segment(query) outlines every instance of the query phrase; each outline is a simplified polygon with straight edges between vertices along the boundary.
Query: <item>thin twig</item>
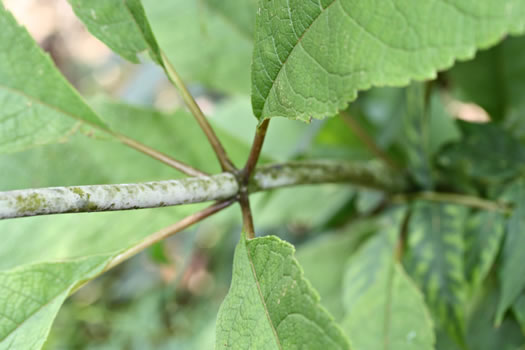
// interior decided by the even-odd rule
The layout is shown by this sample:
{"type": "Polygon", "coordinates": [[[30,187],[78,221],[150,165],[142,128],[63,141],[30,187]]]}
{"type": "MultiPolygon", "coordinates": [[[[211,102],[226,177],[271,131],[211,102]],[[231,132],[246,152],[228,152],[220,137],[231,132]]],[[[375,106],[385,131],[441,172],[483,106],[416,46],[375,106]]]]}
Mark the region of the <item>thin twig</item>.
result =
{"type": "Polygon", "coordinates": [[[247,184],[255,168],[260,156],[268,128],[270,119],[265,119],[257,129],[249,156],[247,161],[242,171],[243,183],[247,184]]]}
{"type": "Polygon", "coordinates": [[[104,272],[114,267],[156,243],[161,241],[179,232],[228,207],[234,203],[234,199],[228,200],[216,203],[209,207],[203,210],[189,216],[176,223],[161,230],[147,237],[139,243],[130,248],[117,256],[107,265],[103,272],[104,272]]]}
{"type": "Polygon", "coordinates": [[[428,192],[423,192],[408,194],[398,194],[391,197],[391,201],[394,202],[403,203],[408,201],[421,200],[444,203],[455,204],[491,211],[502,212],[500,213],[510,214],[513,208],[507,203],[493,201],[477,197],[460,194],[450,193],[428,192]]]}
{"type": "Polygon", "coordinates": [[[246,163],[239,175],[239,182],[240,186],[239,195],[239,202],[241,209],[243,221],[243,229],[249,239],[253,239],[255,237],[255,233],[249,197],[249,183],[253,172],[257,164],[262,149],[269,124],[269,119],[266,119],[261,125],[257,127],[256,132],[250,153],[246,163]]]}
{"type": "Polygon", "coordinates": [[[161,152],[147,146],[141,143],[126,136],[116,133],[112,134],[124,144],[151,157],[164,163],[174,168],[187,175],[196,177],[199,176],[209,176],[207,174],[169,156],[161,152]]]}
{"type": "Polygon", "coordinates": [[[340,114],[343,120],[358,138],[369,150],[373,154],[384,161],[388,165],[393,169],[400,169],[400,166],[392,159],[388,155],[388,154],[381,149],[372,138],[352,115],[345,111],[341,111],[340,114]]]}
{"type": "MultiPolygon", "coordinates": [[[[136,255],[151,246],[165,239],[178,233],[191,226],[228,207],[236,201],[231,199],[226,201],[216,203],[205,209],[189,216],[174,224],[152,234],[141,241],[137,244],[121,253],[113,258],[97,275],[101,275],[104,273],[136,255]]],[[[90,281],[86,281],[78,285],[69,294],[73,294],[78,290],[88,283],[90,281]]]]}
{"type": "Polygon", "coordinates": [[[219,161],[223,171],[233,172],[235,171],[235,167],[229,158],[223,146],[200,108],[189,91],[164,52],[161,53],[166,73],[171,82],[178,88],[184,101],[202,129],[210,143],[219,161]]]}
{"type": "Polygon", "coordinates": [[[250,202],[247,194],[241,194],[239,197],[239,202],[241,209],[243,221],[243,230],[247,235],[248,238],[251,239],[255,238],[255,231],[253,222],[253,218],[250,206],[250,202]]]}

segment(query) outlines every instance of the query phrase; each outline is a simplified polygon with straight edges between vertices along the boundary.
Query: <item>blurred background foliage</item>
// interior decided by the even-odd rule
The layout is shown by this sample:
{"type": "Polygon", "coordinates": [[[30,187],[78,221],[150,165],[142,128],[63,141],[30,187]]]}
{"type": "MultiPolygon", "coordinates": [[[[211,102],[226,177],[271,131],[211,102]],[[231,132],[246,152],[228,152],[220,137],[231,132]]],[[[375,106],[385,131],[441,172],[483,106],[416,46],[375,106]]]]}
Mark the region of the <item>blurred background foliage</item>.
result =
{"type": "MultiPolygon", "coordinates": [[[[419,187],[468,193],[492,199],[501,199],[509,185],[523,173],[525,131],[523,115],[525,106],[525,38],[508,38],[496,47],[479,53],[473,61],[460,63],[433,82],[404,88],[375,88],[363,93],[349,108],[345,117],[302,123],[281,119],[273,120],[262,155],[263,163],[310,158],[365,160],[376,158],[362,137],[365,132],[398,164],[409,169],[419,187]]],[[[241,229],[239,212],[235,207],[152,248],[94,281],[67,300],[56,321],[45,349],[210,349],[214,347],[215,317],[229,286],[233,253],[241,229]]],[[[70,80],[100,112],[111,127],[207,172],[220,171],[213,154],[202,133],[159,68],[146,59],[139,66],[125,62],[87,32],[78,21],[65,0],[3,0],[70,80]]],[[[159,42],[187,82],[237,166],[246,160],[256,123],[250,108],[250,68],[256,0],[238,2],[243,5],[228,9],[219,0],[173,1],[146,0],[142,1],[159,42]]],[[[322,304],[340,321],[344,317],[341,293],[346,260],[379,228],[376,218],[385,204],[381,194],[344,185],[325,185],[294,188],[252,195],[255,224],[260,234],[276,234],[295,245],[305,273],[322,297],[322,304]]],[[[502,260],[505,218],[487,218],[476,210],[460,210],[421,205],[417,207],[408,232],[419,230],[436,212],[449,217],[451,235],[464,235],[466,243],[451,250],[466,260],[465,266],[450,266],[463,277],[441,307],[464,320],[465,342],[473,349],[519,349],[525,342],[525,293],[497,329],[493,325],[500,293],[497,269],[502,260]],[[483,235],[478,232],[487,222],[496,226],[483,235]],[[467,270],[484,258],[480,271],[467,270]],[[485,237],[493,239],[489,250],[482,242],[485,237]],[[483,258],[475,254],[483,249],[483,258]]],[[[117,213],[76,214],[1,222],[0,268],[7,269],[17,265],[114,251],[124,241],[132,243],[198,209],[201,205],[117,213]],[[24,249],[18,246],[23,237],[24,249]]],[[[0,190],[50,186],[120,183],[169,179],[180,176],[171,169],[90,130],[76,128],[58,144],[0,156],[0,190]]],[[[454,325],[438,323],[438,349],[456,349],[454,325]]],[[[410,267],[427,242],[409,242],[406,266],[410,267]]],[[[423,289],[432,287],[425,284],[425,271],[419,271],[423,289]]]]}

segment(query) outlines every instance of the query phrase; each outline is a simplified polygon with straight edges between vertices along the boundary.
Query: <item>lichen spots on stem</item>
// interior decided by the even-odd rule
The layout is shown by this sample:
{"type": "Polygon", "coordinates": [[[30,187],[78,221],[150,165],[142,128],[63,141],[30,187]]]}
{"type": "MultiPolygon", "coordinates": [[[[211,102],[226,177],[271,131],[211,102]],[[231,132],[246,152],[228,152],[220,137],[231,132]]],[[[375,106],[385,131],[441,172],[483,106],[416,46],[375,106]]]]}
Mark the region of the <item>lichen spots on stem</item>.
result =
{"type": "Polygon", "coordinates": [[[26,196],[20,195],[16,197],[16,206],[18,211],[23,212],[32,212],[38,210],[45,209],[46,199],[42,196],[36,193],[31,193],[26,196]]]}
{"type": "Polygon", "coordinates": [[[77,187],[73,187],[72,189],[71,187],[71,192],[75,193],[76,194],[81,197],[84,196],[85,192],[81,189],[77,187]]]}

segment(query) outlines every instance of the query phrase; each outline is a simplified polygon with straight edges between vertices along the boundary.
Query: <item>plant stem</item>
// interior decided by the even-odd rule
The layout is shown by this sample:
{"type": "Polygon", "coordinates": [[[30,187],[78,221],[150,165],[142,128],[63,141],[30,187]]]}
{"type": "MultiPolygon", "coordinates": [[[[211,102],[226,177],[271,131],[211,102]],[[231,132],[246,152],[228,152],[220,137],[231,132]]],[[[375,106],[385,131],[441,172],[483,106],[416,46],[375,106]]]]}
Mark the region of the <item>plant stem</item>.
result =
{"type": "Polygon", "coordinates": [[[103,185],[33,189],[0,192],[0,219],[65,213],[107,211],[160,207],[217,200],[222,200],[244,194],[284,187],[308,184],[335,183],[346,183],[380,190],[387,193],[397,193],[405,191],[407,186],[399,177],[381,164],[376,162],[354,163],[347,163],[339,161],[305,161],[270,165],[257,168],[248,186],[241,185],[235,175],[227,172],[207,177],[199,177],[157,182],[117,185],[103,185]]]}
{"type": "Polygon", "coordinates": [[[113,211],[120,210],[160,207],[217,200],[223,200],[236,196],[239,187],[236,178],[231,173],[223,173],[210,177],[195,177],[178,180],[165,181],[136,184],[85,186],[37,189],[0,192],[0,219],[61,213],[113,211]]]}
{"type": "Polygon", "coordinates": [[[506,203],[498,202],[472,196],[452,193],[426,192],[422,192],[409,194],[399,194],[395,195],[391,198],[392,202],[396,202],[403,203],[408,201],[421,200],[444,203],[456,204],[480,209],[499,212],[507,214],[511,213],[512,209],[510,205],[506,203]]]}
{"type": "Polygon", "coordinates": [[[249,239],[255,238],[255,232],[249,197],[249,189],[248,187],[250,179],[258,161],[262,149],[269,124],[269,119],[266,119],[261,125],[257,127],[256,132],[249,156],[245,165],[238,178],[240,188],[239,193],[239,202],[241,209],[243,221],[243,229],[249,239]]]}
{"type": "Polygon", "coordinates": [[[211,145],[220,163],[222,170],[225,171],[231,172],[235,171],[235,167],[228,157],[226,152],[220,141],[200,108],[182,80],[163,51],[161,54],[166,73],[171,82],[178,88],[184,101],[202,129],[211,145]]]}
{"type": "Polygon", "coordinates": [[[270,119],[266,119],[257,128],[256,132],[250,153],[247,161],[242,171],[243,181],[246,185],[248,183],[253,171],[255,168],[261,153],[264,142],[268,128],[270,119]]]}
{"type": "Polygon", "coordinates": [[[253,222],[253,218],[250,206],[250,202],[247,194],[241,194],[238,199],[241,209],[243,221],[243,231],[246,233],[248,238],[251,239],[255,238],[255,231],[253,222]]]}
{"type": "Polygon", "coordinates": [[[394,160],[389,157],[387,153],[382,150],[354,117],[347,112],[343,110],[340,114],[343,120],[352,131],[358,138],[369,150],[373,154],[384,161],[387,165],[396,170],[400,169],[400,167],[394,160]]]}
{"type": "Polygon", "coordinates": [[[265,165],[257,169],[250,184],[250,193],[284,187],[310,184],[333,183],[345,183],[363,187],[382,191],[388,193],[399,193],[407,191],[408,187],[408,183],[397,173],[377,161],[361,162],[350,162],[327,160],[317,160],[315,161],[301,161],[278,164],[265,165]]]}
{"type": "Polygon", "coordinates": [[[401,225],[400,230],[399,236],[396,248],[395,255],[396,261],[400,262],[401,264],[406,248],[406,246],[408,238],[408,227],[412,213],[411,209],[408,209],[404,217],[401,225]]]}
{"type": "MultiPolygon", "coordinates": [[[[209,207],[203,210],[191,215],[172,225],[162,229],[150,235],[132,247],[124,251],[112,259],[99,275],[111,269],[134,256],[156,243],[176,234],[191,226],[228,207],[236,201],[232,199],[216,203],[209,207]]],[[[82,285],[74,289],[71,294],[78,290],[82,285]]]]}
{"type": "Polygon", "coordinates": [[[184,163],[172,158],[165,154],[147,146],[141,143],[126,136],[116,133],[112,133],[116,138],[124,144],[155,159],[160,161],[174,168],[187,175],[196,177],[201,176],[207,176],[209,175],[188,165],[184,163]]]}

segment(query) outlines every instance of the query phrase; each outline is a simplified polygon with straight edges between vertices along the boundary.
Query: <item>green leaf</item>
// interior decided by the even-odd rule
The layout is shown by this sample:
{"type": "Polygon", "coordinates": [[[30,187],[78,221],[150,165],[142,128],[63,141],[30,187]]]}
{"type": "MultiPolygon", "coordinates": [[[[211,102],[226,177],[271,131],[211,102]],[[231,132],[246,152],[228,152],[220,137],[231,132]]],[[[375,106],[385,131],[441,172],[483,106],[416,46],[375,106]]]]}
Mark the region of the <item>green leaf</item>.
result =
{"type": "Polygon", "coordinates": [[[467,299],[468,286],[465,275],[464,258],[465,251],[464,232],[463,224],[466,211],[464,207],[451,205],[427,203],[421,202],[416,205],[408,227],[408,249],[406,257],[406,264],[408,272],[422,289],[424,293],[431,312],[438,325],[452,335],[455,340],[461,343],[463,339],[465,327],[465,306],[467,299]]]}
{"type": "MultiPolygon", "coordinates": [[[[13,154],[0,155],[0,181],[2,190],[7,190],[37,187],[86,185],[167,180],[183,176],[170,167],[107,137],[101,137],[97,134],[90,137],[79,133],[66,138],[64,143],[36,148],[13,154]]],[[[93,106],[102,115],[109,128],[117,129],[143,143],[205,171],[213,172],[219,170],[212,149],[205,141],[204,135],[189,113],[181,110],[169,114],[115,102],[105,99],[97,99],[93,106]],[[193,147],[186,147],[191,142],[193,147]]],[[[241,147],[237,144],[231,144],[238,148],[244,160],[249,151],[248,146],[241,147]]]]}
{"type": "Polygon", "coordinates": [[[422,188],[429,190],[433,188],[433,183],[432,172],[430,164],[430,137],[429,132],[431,119],[426,106],[426,86],[422,83],[414,83],[406,89],[406,101],[407,109],[403,120],[405,133],[403,138],[409,164],[413,175],[415,179],[422,188]]]}
{"type": "Polygon", "coordinates": [[[230,24],[250,40],[253,40],[255,31],[255,22],[258,0],[246,0],[242,1],[230,0],[204,0],[203,3],[225,18],[230,24]]]}
{"type": "Polygon", "coordinates": [[[17,24],[12,15],[0,4],[0,76],[0,99],[2,106],[0,110],[0,153],[13,152],[48,143],[56,142],[75,130],[80,122],[105,130],[106,126],[58,71],[48,56],[44,54],[25,29],[17,24]]]}
{"type": "Polygon", "coordinates": [[[325,234],[306,243],[300,246],[297,250],[296,258],[303,268],[305,276],[319,293],[321,297],[321,304],[338,320],[342,319],[344,312],[342,301],[342,295],[343,277],[345,270],[345,263],[348,259],[375,228],[374,222],[366,222],[360,225],[352,224],[349,228],[337,233],[325,234]]]}
{"type": "Polygon", "coordinates": [[[479,288],[476,292],[477,296],[471,313],[469,319],[467,338],[469,349],[482,350],[492,350],[496,349],[513,350],[522,350],[525,343],[525,339],[516,321],[511,317],[506,317],[500,326],[495,326],[493,321],[495,315],[499,297],[496,284],[491,281],[484,286],[479,288]]]}
{"type": "Polygon", "coordinates": [[[502,262],[499,267],[499,275],[501,286],[501,295],[495,322],[499,324],[502,320],[505,312],[514,302],[525,287],[525,275],[523,272],[523,248],[525,245],[525,232],[523,228],[525,227],[525,180],[520,180],[512,185],[508,190],[509,197],[512,198],[516,206],[513,211],[512,216],[508,219],[507,228],[507,234],[504,242],[502,254],[502,262]]]}
{"type": "MultiPolygon", "coordinates": [[[[99,254],[119,250],[170,224],[190,214],[204,205],[194,205],[125,212],[99,213],[92,215],[73,214],[0,221],[2,240],[0,247],[0,269],[10,268],[16,265],[99,254]]],[[[173,179],[180,176],[176,171],[155,160],[112,140],[88,137],[80,133],[70,137],[67,143],[36,148],[14,154],[0,155],[0,190],[8,190],[39,187],[142,182],[173,179]]],[[[96,110],[105,116],[104,120],[110,128],[117,128],[145,143],[206,171],[219,171],[214,154],[197,124],[192,119],[190,114],[182,110],[169,114],[99,99],[95,104],[96,110]]],[[[227,144],[238,149],[239,156],[236,160],[244,159],[249,151],[249,147],[236,144],[227,144]]]]}
{"type": "Polygon", "coordinates": [[[355,195],[355,188],[348,186],[343,186],[331,184],[325,184],[321,185],[307,185],[295,188],[286,188],[254,195],[253,209],[258,213],[254,219],[257,225],[267,229],[277,229],[282,231],[282,226],[285,225],[300,227],[304,230],[309,230],[321,227],[339,210],[344,207],[348,200],[355,195]],[[311,198],[330,198],[330,201],[326,203],[323,207],[316,207],[311,205],[311,198]]]}
{"type": "Polygon", "coordinates": [[[222,305],[218,314],[216,348],[221,349],[233,348],[240,349],[349,349],[349,343],[329,314],[319,304],[319,297],[303,276],[303,272],[294,257],[294,247],[273,236],[247,240],[243,234],[235,252],[232,284],[229,292],[222,305]]]}
{"type": "Polygon", "coordinates": [[[359,99],[354,103],[361,108],[362,112],[370,122],[376,126],[378,133],[376,139],[379,146],[386,149],[391,146],[398,139],[402,137],[403,131],[403,123],[398,122],[404,117],[406,110],[406,88],[394,88],[376,87],[362,93],[359,99]]]}
{"type": "MultiPolygon", "coordinates": [[[[308,149],[304,157],[313,158],[332,158],[350,160],[372,160],[375,156],[366,146],[363,142],[352,129],[351,130],[342,116],[338,118],[333,118],[320,122],[308,124],[311,128],[316,127],[320,130],[314,135],[312,135],[313,143],[308,149]]],[[[362,116],[359,110],[354,111],[351,107],[348,112],[353,120],[357,123],[372,137],[377,131],[368,124],[366,119],[362,116]]],[[[304,123],[297,123],[291,120],[282,118],[279,118],[272,121],[272,128],[276,129],[274,122],[283,120],[300,125],[304,123]]]]}
{"type": "Polygon", "coordinates": [[[494,0],[474,1],[454,0],[434,2],[411,0],[360,2],[352,0],[293,1],[285,0],[260,0],[256,26],[255,50],[252,71],[252,101],[255,116],[260,120],[280,116],[307,121],[312,117],[321,118],[334,115],[357,96],[357,91],[380,85],[407,85],[411,79],[421,80],[434,78],[437,71],[450,67],[456,59],[471,58],[477,48],[483,48],[494,44],[508,33],[519,34],[525,32],[525,3],[521,0],[494,0]]]}
{"type": "Polygon", "coordinates": [[[466,252],[465,263],[467,278],[473,290],[478,288],[488,274],[494,263],[498,254],[505,231],[505,218],[502,214],[494,212],[482,211],[472,216],[469,220],[465,236],[466,252]]]}
{"type": "MultiPolygon", "coordinates": [[[[204,134],[190,113],[182,108],[171,113],[163,113],[153,109],[130,105],[114,101],[108,98],[100,97],[91,103],[95,109],[112,130],[117,130],[145,144],[206,172],[215,173],[221,171],[215,160],[215,155],[204,134]],[[192,147],[187,146],[191,143],[192,147]]],[[[249,151],[248,145],[243,146],[236,142],[230,145],[238,152],[234,154],[234,160],[244,160],[249,151]]],[[[161,176],[172,178],[179,175],[169,169],[158,170],[158,168],[168,168],[161,163],[154,171],[161,176]]],[[[129,171],[128,165],[121,170],[129,171]]],[[[149,169],[144,169],[143,174],[149,169]]]]}
{"type": "Polygon", "coordinates": [[[162,1],[156,0],[142,0],[145,9],[158,43],[185,82],[193,83],[197,82],[207,87],[221,92],[250,94],[250,66],[253,49],[253,38],[252,31],[247,32],[248,23],[254,23],[257,5],[254,0],[191,1],[181,0],[162,1]]]}
{"type": "Polygon", "coordinates": [[[109,261],[110,256],[96,256],[78,260],[25,266],[11,270],[0,272],[0,350],[13,349],[36,350],[41,348],[47,337],[52,323],[60,307],[69,294],[78,286],[100,273],[109,261]]]}
{"type": "Polygon", "coordinates": [[[524,168],[525,158],[525,148],[518,139],[495,123],[480,124],[460,123],[463,134],[463,138],[459,141],[445,147],[438,157],[438,161],[441,166],[449,170],[454,170],[465,174],[470,177],[485,183],[494,183],[509,180],[519,175],[524,168]]]}
{"type": "Polygon", "coordinates": [[[523,334],[525,334],[525,293],[522,293],[516,300],[514,303],[512,308],[513,312],[521,327],[523,334]]]}
{"type": "Polygon", "coordinates": [[[343,296],[347,313],[343,322],[343,326],[356,349],[421,350],[429,350],[434,349],[435,338],[431,319],[424,302],[423,296],[405,272],[402,267],[395,259],[395,248],[401,224],[399,217],[389,219],[389,225],[372,238],[349,260],[344,281],[344,289],[343,296]]]}
{"type": "Polygon", "coordinates": [[[75,13],[86,26],[91,33],[105,43],[113,50],[126,59],[134,63],[139,63],[137,54],[147,50],[154,61],[162,66],[162,60],[160,50],[150,27],[140,0],[68,0],[72,7],[75,13]]]}

